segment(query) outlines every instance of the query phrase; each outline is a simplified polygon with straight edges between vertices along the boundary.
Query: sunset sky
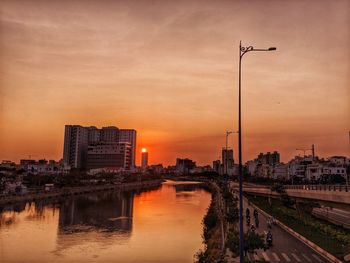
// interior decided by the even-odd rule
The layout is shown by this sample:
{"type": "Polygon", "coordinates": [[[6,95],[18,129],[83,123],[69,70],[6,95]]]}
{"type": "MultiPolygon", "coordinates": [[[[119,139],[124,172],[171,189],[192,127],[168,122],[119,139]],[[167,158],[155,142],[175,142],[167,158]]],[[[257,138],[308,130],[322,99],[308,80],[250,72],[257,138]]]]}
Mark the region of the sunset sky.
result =
{"type": "MultiPolygon", "coordinates": [[[[349,155],[350,101],[350,0],[308,1],[150,1],[106,1],[71,1],[1,0],[0,12],[0,160],[18,160],[30,156],[34,158],[62,159],[64,124],[93,125],[99,127],[112,125],[122,128],[135,128],[138,133],[138,153],[142,147],[148,148],[150,163],[175,164],[175,157],[189,157],[201,164],[209,164],[219,157],[221,148],[225,143],[225,130],[237,130],[238,56],[239,41],[257,48],[278,47],[276,52],[247,53],[243,62],[243,160],[253,159],[260,152],[278,150],[284,162],[300,153],[295,148],[310,148],[314,142],[317,155],[324,157],[332,155],[349,155]]],[[[232,133],[230,140],[236,155],[237,135],[232,133]]]]}

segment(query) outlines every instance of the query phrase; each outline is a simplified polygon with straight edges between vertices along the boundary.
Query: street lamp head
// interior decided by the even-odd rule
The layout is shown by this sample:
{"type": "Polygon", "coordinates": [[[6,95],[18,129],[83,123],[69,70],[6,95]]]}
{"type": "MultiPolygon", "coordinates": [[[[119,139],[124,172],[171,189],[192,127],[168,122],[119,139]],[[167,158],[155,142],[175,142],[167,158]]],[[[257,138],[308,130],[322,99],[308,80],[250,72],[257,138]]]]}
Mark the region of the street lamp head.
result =
{"type": "Polygon", "coordinates": [[[271,47],[267,50],[270,51],[274,51],[278,48],[274,47],[271,47]]]}

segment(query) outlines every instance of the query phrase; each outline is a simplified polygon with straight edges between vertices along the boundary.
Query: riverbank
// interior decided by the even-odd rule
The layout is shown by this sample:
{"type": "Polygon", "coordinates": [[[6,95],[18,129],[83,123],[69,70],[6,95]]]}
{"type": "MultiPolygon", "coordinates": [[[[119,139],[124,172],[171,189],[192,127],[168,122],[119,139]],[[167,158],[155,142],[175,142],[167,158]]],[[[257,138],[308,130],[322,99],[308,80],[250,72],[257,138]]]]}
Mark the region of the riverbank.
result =
{"type": "Polygon", "coordinates": [[[58,189],[53,189],[49,191],[44,191],[40,192],[21,195],[14,195],[2,197],[0,199],[0,206],[16,203],[49,199],[69,196],[82,194],[94,192],[114,190],[126,190],[124,191],[133,190],[140,190],[145,188],[156,187],[162,184],[163,180],[159,179],[160,180],[151,180],[138,182],[124,183],[113,184],[101,185],[81,186],[77,187],[66,187],[58,189]]]}
{"type": "Polygon", "coordinates": [[[209,207],[206,214],[203,219],[203,241],[205,245],[205,250],[197,252],[196,257],[196,262],[200,263],[211,262],[220,262],[224,260],[225,254],[225,237],[227,229],[227,225],[226,218],[224,214],[224,202],[223,197],[221,191],[219,187],[216,183],[210,182],[202,181],[205,185],[207,190],[212,193],[212,199],[209,207]]]}

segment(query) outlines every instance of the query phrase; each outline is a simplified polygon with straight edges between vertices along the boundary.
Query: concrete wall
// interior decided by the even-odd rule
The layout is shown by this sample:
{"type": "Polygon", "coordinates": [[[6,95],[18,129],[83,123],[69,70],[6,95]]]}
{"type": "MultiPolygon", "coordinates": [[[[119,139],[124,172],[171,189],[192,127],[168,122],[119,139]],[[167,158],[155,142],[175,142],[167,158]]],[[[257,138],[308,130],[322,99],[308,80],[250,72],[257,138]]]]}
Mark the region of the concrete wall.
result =
{"type": "MultiPolygon", "coordinates": [[[[350,204],[350,192],[340,191],[333,191],[315,190],[311,190],[291,189],[287,189],[286,191],[289,196],[293,197],[310,199],[327,201],[339,203],[350,204]]],[[[261,194],[266,195],[270,194],[278,196],[280,194],[273,192],[271,192],[271,190],[267,188],[249,187],[244,187],[245,192],[261,194]]]]}

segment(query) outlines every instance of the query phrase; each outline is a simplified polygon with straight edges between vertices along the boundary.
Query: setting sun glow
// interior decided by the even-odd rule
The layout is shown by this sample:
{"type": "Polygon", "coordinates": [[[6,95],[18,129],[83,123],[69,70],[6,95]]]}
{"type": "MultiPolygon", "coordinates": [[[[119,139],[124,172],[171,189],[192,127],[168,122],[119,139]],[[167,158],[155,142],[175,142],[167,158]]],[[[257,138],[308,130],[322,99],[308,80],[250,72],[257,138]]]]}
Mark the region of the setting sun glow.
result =
{"type": "Polygon", "coordinates": [[[143,153],[148,151],[147,150],[146,148],[142,148],[142,150],[141,150],[143,153]]]}

